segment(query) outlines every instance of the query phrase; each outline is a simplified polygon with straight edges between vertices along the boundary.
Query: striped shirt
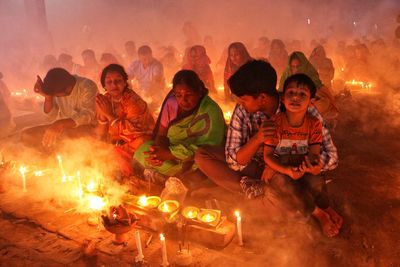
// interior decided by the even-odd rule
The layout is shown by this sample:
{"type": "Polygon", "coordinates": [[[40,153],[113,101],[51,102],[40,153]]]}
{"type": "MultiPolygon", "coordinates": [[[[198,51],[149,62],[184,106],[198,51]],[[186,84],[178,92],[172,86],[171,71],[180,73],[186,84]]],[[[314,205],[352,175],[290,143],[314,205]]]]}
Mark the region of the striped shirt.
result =
{"type": "MultiPolygon", "coordinates": [[[[242,165],[237,162],[237,153],[249,140],[252,137],[257,133],[258,129],[263,120],[270,118],[266,114],[260,111],[253,113],[247,112],[241,105],[237,104],[234,110],[228,130],[225,148],[225,152],[226,160],[230,168],[236,171],[241,171],[248,165],[242,165]]],[[[324,165],[322,171],[332,170],[336,168],[338,164],[338,156],[336,147],[333,142],[330,133],[323,122],[322,135],[321,158],[324,165]]],[[[252,160],[256,161],[262,166],[264,165],[263,152],[263,145],[260,145],[252,160]]],[[[308,107],[308,114],[317,118],[321,121],[323,121],[322,117],[315,107],[308,107]]],[[[279,113],[279,106],[278,109],[276,113],[279,113]]]]}

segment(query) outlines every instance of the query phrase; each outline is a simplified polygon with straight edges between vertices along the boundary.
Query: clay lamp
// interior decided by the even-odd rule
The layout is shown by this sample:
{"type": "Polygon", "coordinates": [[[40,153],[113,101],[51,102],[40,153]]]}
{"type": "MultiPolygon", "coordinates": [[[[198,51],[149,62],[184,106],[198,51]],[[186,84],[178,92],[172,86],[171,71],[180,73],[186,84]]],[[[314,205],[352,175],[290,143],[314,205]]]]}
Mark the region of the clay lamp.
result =
{"type": "Polygon", "coordinates": [[[220,215],[221,215],[219,210],[205,209],[201,209],[197,215],[197,220],[202,223],[208,225],[213,226],[213,227],[217,226],[220,220],[220,215]]]}
{"type": "Polygon", "coordinates": [[[146,197],[147,196],[142,196],[138,198],[137,204],[142,207],[151,209],[154,208],[158,207],[161,201],[160,197],[156,196],[152,196],[146,197]]]}
{"type": "Polygon", "coordinates": [[[190,206],[183,208],[182,214],[185,218],[190,219],[196,219],[199,212],[199,209],[196,207],[190,206]]]}
{"type": "Polygon", "coordinates": [[[114,234],[115,236],[113,243],[119,245],[126,244],[127,240],[127,233],[135,226],[138,219],[135,214],[129,213],[125,208],[121,206],[115,207],[110,207],[109,214],[106,216],[102,215],[103,224],[106,230],[114,234]]]}
{"type": "Polygon", "coordinates": [[[173,213],[179,209],[179,202],[175,200],[165,200],[158,205],[158,210],[162,212],[162,213],[166,213],[169,214],[173,213]]]}

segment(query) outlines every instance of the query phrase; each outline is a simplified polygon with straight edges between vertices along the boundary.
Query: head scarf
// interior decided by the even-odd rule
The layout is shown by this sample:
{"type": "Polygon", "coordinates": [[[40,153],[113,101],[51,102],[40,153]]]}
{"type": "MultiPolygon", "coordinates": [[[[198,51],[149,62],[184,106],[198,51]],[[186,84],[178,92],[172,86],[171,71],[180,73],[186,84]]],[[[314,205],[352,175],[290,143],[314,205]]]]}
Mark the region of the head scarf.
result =
{"type": "Polygon", "coordinates": [[[279,91],[282,92],[284,83],[288,77],[296,73],[292,73],[290,66],[290,61],[294,59],[295,58],[299,60],[300,62],[297,73],[301,73],[305,74],[310,77],[318,89],[322,86],[322,83],[320,79],[317,71],[313,66],[307,59],[303,53],[299,51],[295,51],[289,56],[288,65],[282,75],[279,86],[279,91]]]}

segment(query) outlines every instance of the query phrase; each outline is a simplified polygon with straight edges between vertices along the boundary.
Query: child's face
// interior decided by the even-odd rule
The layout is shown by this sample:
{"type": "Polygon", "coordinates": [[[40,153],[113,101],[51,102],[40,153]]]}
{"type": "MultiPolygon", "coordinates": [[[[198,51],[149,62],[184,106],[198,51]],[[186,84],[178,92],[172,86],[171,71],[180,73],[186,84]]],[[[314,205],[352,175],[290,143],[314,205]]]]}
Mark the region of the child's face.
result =
{"type": "Polygon", "coordinates": [[[310,91],[308,87],[303,85],[299,85],[299,86],[293,83],[291,83],[285,91],[283,98],[283,102],[285,107],[287,111],[295,113],[299,112],[303,112],[306,111],[311,102],[311,98],[310,91]]]}

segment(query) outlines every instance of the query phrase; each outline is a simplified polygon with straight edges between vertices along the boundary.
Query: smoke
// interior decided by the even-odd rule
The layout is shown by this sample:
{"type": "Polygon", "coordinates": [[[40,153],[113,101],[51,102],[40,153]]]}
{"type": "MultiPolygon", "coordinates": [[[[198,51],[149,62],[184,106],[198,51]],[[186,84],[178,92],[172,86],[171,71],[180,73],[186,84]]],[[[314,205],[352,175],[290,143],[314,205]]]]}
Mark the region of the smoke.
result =
{"type": "Polygon", "coordinates": [[[65,141],[62,146],[57,149],[57,153],[55,153],[50,156],[45,156],[37,151],[29,149],[20,144],[10,143],[3,145],[0,151],[4,162],[8,167],[3,166],[2,173],[6,189],[21,195],[23,191],[23,180],[21,171],[21,167],[25,167],[26,187],[27,193],[31,199],[47,202],[50,202],[56,205],[60,205],[66,209],[73,208],[82,213],[92,212],[94,210],[89,206],[97,204],[90,203],[90,198],[95,198],[99,197],[103,198],[106,206],[116,205],[121,203],[120,199],[129,188],[118,183],[118,168],[113,157],[115,152],[112,147],[96,141],[82,139],[65,141]]]}

